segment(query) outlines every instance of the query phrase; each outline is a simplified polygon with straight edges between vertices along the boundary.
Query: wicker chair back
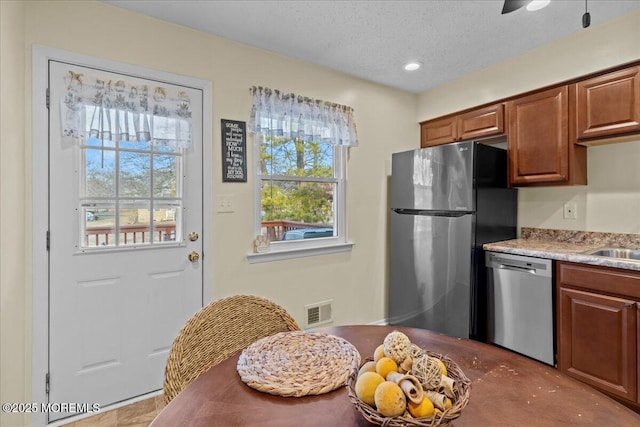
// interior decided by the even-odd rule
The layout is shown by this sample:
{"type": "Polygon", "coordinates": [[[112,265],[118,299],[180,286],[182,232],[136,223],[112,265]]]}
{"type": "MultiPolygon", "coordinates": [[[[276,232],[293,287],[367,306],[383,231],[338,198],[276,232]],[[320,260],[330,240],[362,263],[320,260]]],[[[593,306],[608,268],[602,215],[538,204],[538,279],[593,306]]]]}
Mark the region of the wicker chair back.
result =
{"type": "Polygon", "coordinates": [[[280,332],[301,330],[294,319],[281,307],[265,298],[248,295],[237,295],[217,300],[212,302],[197,313],[187,322],[176,337],[170,350],[165,370],[164,400],[167,404],[182,390],[210,367],[219,363],[234,353],[242,350],[259,339],[280,332]]]}

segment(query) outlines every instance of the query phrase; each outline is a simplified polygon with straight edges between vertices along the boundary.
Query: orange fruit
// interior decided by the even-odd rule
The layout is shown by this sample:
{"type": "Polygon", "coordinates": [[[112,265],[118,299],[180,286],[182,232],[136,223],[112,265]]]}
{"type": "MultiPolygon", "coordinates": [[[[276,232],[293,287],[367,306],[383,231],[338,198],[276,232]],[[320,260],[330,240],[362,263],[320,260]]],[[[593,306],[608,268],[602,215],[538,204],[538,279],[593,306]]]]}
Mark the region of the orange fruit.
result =
{"type": "Polygon", "coordinates": [[[372,406],[375,405],[375,392],[378,386],[386,380],[378,374],[374,372],[364,372],[356,381],[355,388],[356,396],[365,403],[372,406]]]}
{"type": "Polygon", "coordinates": [[[418,418],[430,416],[434,414],[435,408],[433,404],[429,399],[425,397],[421,403],[417,404],[411,401],[407,402],[407,408],[409,412],[413,417],[418,418]]]}
{"type": "Polygon", "coordinates": [[[450,409],[452,406],[452,401],[448,398],[446,398],[445,401],[445,409],[450,409]]]}
{"type": "Polygon", "coordinates": [[[435,361],[439,363],[438,364],[440,368],[441,373],[446,376],[447,375],[447,371],[446,367],[442,361],[441,359],[437,358],[434,357],[435,361]]]}
{"type": "Polygon", "coordinates": [[[377,361],[376,366],[376,372],[384,378],[386,379],[387,375],[391,372],[397,372],[398,368],[397,363],[392,359],[387,357],[383,357],[377,361]]]}
{"type": "Polygon", "coordinates": [[[358,374],[358,379],[363,373],[368,372],[376,372],[376,363],[372,361],[368,361],[360,367],[358,374]]]}
{"type": "Polygon", "coordinates": [[[376,388],[374,399],[377,411],[382,415],[386,417],[395,417],[403,414],[406,408],[406,398],[404,393],[400,387],[396,383],[389,381],[385,381],[376,388]]]}
{"type": "Polygon", "coordinates": [[[374,361],[377,362],[380,358],[385,357],[384,350],[384,345],[382,344],[378,346],[374,352],[374,361]]]}

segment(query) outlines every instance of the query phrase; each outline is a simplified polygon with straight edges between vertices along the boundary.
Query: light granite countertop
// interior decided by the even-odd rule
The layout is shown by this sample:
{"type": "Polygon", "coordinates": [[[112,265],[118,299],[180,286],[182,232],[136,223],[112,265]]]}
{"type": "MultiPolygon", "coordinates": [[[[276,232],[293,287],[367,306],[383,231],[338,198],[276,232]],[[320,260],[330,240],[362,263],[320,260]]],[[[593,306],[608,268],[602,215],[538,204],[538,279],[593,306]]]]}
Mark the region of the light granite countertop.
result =
{"type": "Polygon", "coordinates": [[[619,259],[583,254],[602,247],[627,248],[640,249],[640,234],[628,234],[589,232],[527,228],[523,228],[519,239],[510,240],[484,244],[482,248],[488,251],[499,252],[580,263],[603,266],[620,268],[640,271],[640,261],[619,259]]]}

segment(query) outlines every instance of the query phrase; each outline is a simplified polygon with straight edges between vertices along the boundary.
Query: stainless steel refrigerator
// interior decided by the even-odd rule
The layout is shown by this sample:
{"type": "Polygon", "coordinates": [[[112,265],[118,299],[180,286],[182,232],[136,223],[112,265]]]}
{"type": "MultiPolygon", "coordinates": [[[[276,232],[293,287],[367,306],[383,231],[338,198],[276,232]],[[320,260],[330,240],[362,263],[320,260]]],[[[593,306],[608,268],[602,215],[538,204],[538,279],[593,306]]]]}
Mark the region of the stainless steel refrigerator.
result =
{"type": "Polygon", "coordinates": [[[424,328],[452,336],[486,341],[487,325],[487,275],[482,244],[516,237],[517,205],[517,190],[507,188],[507,161],[506,150],[472,141],[461,142],[392,154],[388,315],[390,324],[424,328]]]}

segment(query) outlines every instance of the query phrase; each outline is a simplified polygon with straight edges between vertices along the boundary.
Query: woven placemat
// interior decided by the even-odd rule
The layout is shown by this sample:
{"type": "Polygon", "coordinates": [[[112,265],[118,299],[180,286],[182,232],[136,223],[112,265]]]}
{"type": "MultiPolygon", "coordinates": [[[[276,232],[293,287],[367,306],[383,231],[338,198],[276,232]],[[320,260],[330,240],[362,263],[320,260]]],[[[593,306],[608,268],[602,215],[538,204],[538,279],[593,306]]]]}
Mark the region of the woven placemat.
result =
{"type": "Polygon", "coordinates": [[[360,355],[356,348],[345,339],[328,334],[299,331],[278,333],[258,340],[244,350],[238,360],[237,369],[242,381],[252,388],[270,394],[295,397],[324,394],[345,385],[351,371],[359,366],[360,355]]]}

